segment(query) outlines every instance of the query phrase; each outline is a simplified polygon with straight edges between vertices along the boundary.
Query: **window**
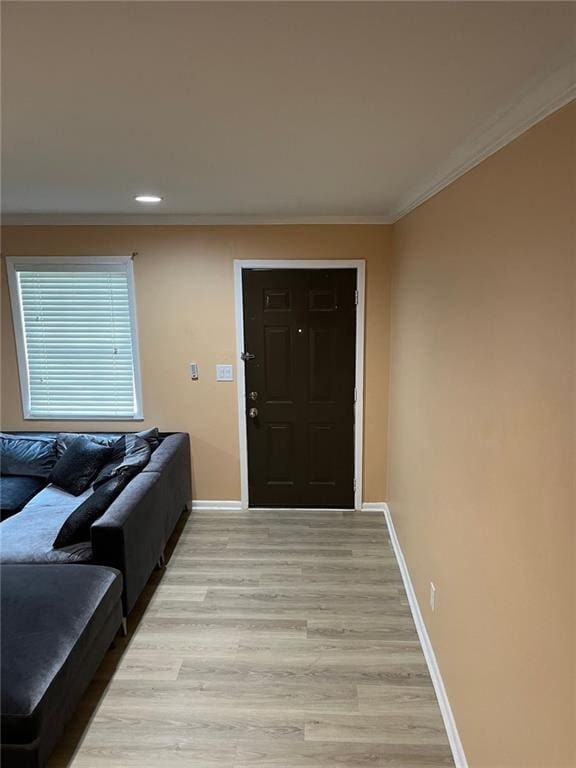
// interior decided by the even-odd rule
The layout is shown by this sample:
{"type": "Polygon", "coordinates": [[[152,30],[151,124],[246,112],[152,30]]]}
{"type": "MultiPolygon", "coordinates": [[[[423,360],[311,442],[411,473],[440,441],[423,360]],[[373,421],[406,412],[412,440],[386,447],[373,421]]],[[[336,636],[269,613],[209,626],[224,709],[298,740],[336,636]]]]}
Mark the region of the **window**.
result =
{"type": "Polygon", "coordinates": [[[137,419],[142,417],[132,264],[130,257],[104,258],[11,258],[7,260],[18,357],[24,417],[34,419],[137,419]]]}

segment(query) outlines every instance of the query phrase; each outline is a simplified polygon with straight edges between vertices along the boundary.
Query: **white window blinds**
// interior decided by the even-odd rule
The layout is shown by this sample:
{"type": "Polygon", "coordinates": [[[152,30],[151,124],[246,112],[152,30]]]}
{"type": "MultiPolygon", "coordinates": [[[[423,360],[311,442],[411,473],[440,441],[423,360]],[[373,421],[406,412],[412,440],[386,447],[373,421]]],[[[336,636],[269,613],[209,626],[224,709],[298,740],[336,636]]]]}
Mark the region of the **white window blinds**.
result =
{"type": "Polygon", "coordinates": [[[21,376],[25,415],[29,418],[131,419],[140,417],[140,401],[131,262],[127,259],[102,263],[77,259],[70,262],[46,263],[36,260],[31,264],[14,259],[12,277],[12,301],[16,299],[20,330],[19,348],[21,376]]]}

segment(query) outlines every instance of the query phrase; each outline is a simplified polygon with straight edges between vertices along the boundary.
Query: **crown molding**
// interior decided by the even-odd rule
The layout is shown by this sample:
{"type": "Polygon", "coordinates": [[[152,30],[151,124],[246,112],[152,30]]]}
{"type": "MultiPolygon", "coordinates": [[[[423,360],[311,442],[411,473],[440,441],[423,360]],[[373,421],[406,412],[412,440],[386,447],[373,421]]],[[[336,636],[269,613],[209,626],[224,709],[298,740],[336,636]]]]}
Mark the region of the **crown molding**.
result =
{"type": "Polygon", "coordinates": [[[383,215],[315,216],[299,216],[226,215],[162,214],[63,214],[7,213],[2,216],[2,226],[243,226],[322,225],[383,225],[392,223],[389,217],[383,215]]]}
{"type": "Polygon", "coordinates": [[[576,98],[576,58],[572,58],[544,76],[532,81],[518,96],[503,109],[497,112],[451,152],[445,162],[433,173],[403,196],[389,212],[389,217],[392,222],[397,221],[413,210],[538,123],[576,98]]]}

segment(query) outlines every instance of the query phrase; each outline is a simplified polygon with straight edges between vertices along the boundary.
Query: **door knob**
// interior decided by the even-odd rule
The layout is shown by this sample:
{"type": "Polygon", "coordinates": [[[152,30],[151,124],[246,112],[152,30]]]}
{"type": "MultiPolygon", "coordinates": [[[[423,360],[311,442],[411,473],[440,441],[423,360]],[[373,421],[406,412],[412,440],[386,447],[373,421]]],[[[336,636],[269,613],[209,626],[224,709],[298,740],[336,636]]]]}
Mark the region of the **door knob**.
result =
{"type": "Polygon", "coordinates": [[[255,407],[253,407],[249,409],[248,414],[250,418],[255,419],[258,415],[258,409],[255,407]]]}

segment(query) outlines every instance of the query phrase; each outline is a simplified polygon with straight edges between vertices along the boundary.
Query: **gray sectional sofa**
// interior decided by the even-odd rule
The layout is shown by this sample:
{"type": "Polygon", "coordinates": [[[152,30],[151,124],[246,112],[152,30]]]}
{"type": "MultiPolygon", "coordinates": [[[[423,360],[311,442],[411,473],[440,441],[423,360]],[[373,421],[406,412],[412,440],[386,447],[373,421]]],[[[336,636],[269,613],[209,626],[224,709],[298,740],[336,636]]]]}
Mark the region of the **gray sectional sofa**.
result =
{"type": "MultiPolygon", "coordinates": [[[[0,496],[4,519],[0,526],[0,563],[86,563],[103,565],[115,568],[123,574],[123,603],[126,615],[130,612],[159,560],[181,514],[191,498],[190,437],[184,433],[160,433],[160,442],[144,469],[132,479],[100,519],[91,526],[90,540],[56,550],[52,546],[59,528],[80,499],[44,483],[17,513],[12,510],[19,504],[13,490],[9,499],[12,509],[6,510],[3,505],[5,481],[12,484],[12,476],[1,476],[0,481],[0,496]]],[[[57,438],[58,433],[12,432],[17,435],[57,438]]],[[[126,433],[89,433],[100,439],[113,440],[126,433]]],[[[28,493],[29,487],[23,486],[23,492],[28,493]]]]}
{"type": "MultiPolygon", "coordinates": [[[[162,560],[165,547],[191,497],[190,445],[187,433],[160,433],[148,462],[124,487],[100,517],[90,525],[87,540],[59,548],[53,547],[56,536],[69,515],[93,492],[91,488],[76,497],[48,482],[49,478],[27,476],[11,474],[0,476],[0,505],[3,511],[0,526],[1,632],[1,691],[2,765],[8,768],[43,768],[59,736],[123,621],[135,604],[156,565],[162,560]]],[[[96,440],[114,443],[123,433],[90,433],[96,440]]],[[[10,433],[44,438],[57,440],[57,433],[27,433],[10,433]]]]}

